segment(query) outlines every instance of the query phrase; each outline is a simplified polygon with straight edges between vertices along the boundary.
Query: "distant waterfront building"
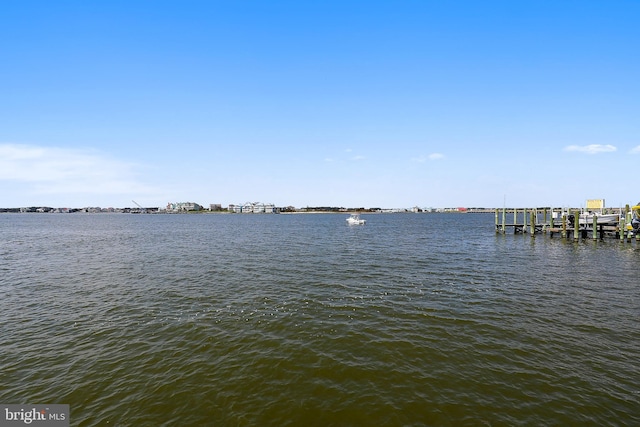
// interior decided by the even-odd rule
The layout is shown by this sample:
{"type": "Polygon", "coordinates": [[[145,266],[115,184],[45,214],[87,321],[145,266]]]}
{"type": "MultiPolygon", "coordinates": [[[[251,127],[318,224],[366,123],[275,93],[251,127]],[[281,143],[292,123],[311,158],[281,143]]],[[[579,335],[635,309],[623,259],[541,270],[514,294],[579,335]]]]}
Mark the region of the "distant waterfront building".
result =
{"type": "Polygon", "coordinates": [[[242,211],[242,206],[240,205],[230,204],[228,207],[228,211],[231,213],[241,213],[242,211]]]}
{"type": "Polygon", "coordinates": [[[167,203],[167,211],[178,212],[195,211],[199,211],[203,209],[201,205],[191,202],[181,202],[177,203],[167,203]]]}
{"type": "Polygon", "coordinates": [[[234,213],[275,213],[276,209],[275,205],[271,203],[252,202],[248,202],[243,204],[239,205],[230,204],[228,208],[229,212],[234,213]]]}

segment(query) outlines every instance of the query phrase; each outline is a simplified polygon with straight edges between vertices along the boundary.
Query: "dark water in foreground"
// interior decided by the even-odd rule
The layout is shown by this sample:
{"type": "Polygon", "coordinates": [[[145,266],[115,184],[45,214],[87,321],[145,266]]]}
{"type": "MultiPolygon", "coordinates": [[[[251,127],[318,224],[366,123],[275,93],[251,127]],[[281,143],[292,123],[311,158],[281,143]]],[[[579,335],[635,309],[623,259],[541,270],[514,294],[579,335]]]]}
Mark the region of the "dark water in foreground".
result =
{"type": "Polygon", "coordinates": [[[617,425],[640,425],[640,248],[637,243],[564,241],[541,236],[495,235],[492,215],[386,214],[363,216],[369,221],[365,227],[348,227],[344,215],[240,215],[0,214],[0,403],[69,403],[72,425],[91,426],[224,426],[617,425]]]}

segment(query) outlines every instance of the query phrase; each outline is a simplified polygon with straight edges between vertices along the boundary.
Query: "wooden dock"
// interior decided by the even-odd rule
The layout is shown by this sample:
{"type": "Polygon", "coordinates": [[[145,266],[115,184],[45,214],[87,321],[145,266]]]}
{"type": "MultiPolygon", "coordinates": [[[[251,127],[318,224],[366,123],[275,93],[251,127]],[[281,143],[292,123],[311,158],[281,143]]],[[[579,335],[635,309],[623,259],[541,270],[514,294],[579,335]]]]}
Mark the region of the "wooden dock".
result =
{"type": "Polygon", "coordinates": [[[608,238],[618,239],[622,242],[640,242],[640,232],[633,233],[630,225],[632,220],[632,213],[628,205],[622,209],[611,209],[611,213],[618,213],[620,219],[614,224],[597,224],[597,216],[593,216],[593,223],[580,224],[579,217],[581,211],[577,209],[531,208],[511,208],[495,209],[495,233],[506,234],[508,230],[515,234],[530,234],[532,238],[539,234],[545,234],[552,238],[556,235],[568,239],[573,238],[574,241],[590,239],[596,241],[608,238]],[[507,217],[512,215],[512,221],[507,223],[507,217]],[[573,215],[573,222],[568,216],[573,215]]]}

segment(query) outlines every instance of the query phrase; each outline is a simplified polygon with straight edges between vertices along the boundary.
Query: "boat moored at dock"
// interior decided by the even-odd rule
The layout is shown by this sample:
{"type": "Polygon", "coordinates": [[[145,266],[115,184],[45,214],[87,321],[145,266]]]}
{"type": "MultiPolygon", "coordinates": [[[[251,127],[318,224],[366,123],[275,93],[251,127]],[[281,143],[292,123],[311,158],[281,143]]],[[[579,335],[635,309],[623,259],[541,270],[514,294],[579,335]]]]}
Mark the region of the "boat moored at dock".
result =
{"type": "Polygon", "coordinates": [[[629,232],[633,234],[634,235],[639,236],[640,234],[640,201],[639,203],[631,208],[632,216],[632,218],[628,227],[629,228],[629,232]]]}
{"type": "MultiPolygon", "coordinates": [[[[592,225],[594,222],[594,218],[598,225],[615,225],[619,222],[620,218],[620,214],[603,214],[587,212],[579,214],[579,225],[592,225]]],[[[574,222],[575,219],[572,215],[574,222]]]]}

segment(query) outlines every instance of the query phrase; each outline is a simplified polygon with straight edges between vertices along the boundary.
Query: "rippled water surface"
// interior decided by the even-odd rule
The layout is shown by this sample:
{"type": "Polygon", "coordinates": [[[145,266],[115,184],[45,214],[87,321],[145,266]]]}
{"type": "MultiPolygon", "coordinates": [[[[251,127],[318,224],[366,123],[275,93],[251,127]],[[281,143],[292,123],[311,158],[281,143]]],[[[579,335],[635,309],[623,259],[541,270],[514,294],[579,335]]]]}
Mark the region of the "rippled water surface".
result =
{"type": "Polygon", "coordinates": [[[495,235],[492,214],[366,214],[367,226],[347,227],[344,215],[240,215],[0,214],[0,403],[69,403],[72,425],[159,426],[253,426],[588,425],[640,425],[640,248],[637,243],[569,241],[543,236],[495,235]]]}

